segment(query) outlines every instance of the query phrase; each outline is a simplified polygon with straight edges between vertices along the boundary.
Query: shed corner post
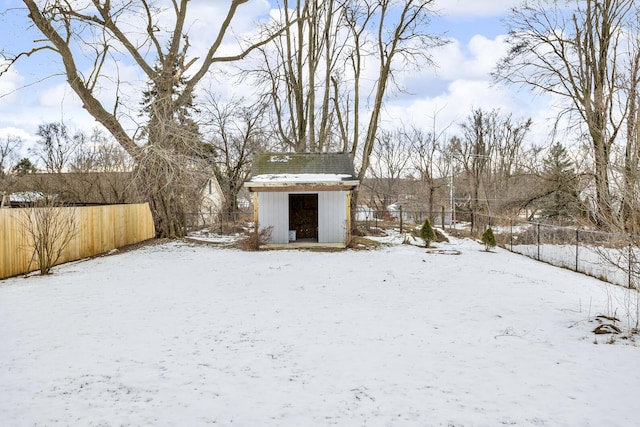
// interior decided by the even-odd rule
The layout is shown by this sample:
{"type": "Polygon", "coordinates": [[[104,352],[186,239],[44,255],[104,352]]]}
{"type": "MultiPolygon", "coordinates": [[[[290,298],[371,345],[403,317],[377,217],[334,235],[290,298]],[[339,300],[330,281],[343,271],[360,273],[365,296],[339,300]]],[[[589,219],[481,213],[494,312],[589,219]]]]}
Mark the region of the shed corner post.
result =
{"type": "Polygon", "coordinates": [[[258,200],[259,202],[258,192],[253,192],[253,211],[254,227],[254,231],[257,235],[259,231],[259,211],[258,200]]]}
{"type": "Polygon", "coordinates": [[[348,246],[351,241],[352,233],[351,226],[352,228],[351,219],[351,209],[352,191],[346,191],[346,224],[345,245],[348,246]]]}

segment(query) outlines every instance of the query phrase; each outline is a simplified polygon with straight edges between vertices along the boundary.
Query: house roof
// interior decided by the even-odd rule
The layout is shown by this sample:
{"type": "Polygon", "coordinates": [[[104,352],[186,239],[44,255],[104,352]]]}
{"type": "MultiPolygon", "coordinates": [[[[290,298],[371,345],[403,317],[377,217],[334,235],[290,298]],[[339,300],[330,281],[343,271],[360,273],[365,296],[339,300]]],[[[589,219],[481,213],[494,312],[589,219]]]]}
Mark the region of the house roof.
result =
{"type": "MultiPolygon", "coordinates": [[[[12,202],[24,204],[36,202],[38,197],[55,197],[58,202],[73,205],[92,205],[142,203],[148,201],[133,183],[133,172],[67,172],[63,173],[30,173],[22,175],[11,174],[0,180],[0,193],[5,192],[9,195],[12,202]]],[[[210,176],[204,176],[199,184],[205,198],[219,203],[225,198],[212,171],[210,176]],[[210,181],[212,185],[210,193],[208,186],[210,181]]]]}
{"type": "Polygon", "coordinates": [[[0,184],[0,189],[10,194],[12,201],[27,202],[33,202],[35,194],[51,196],[55,195],[62,202],[77,205],[111,204],[124,203],[137,203],[144,200],[131,185],[131,172],[76,172],[74,173],[37,173],[21,175],[9,175],[0,184]]]}
{"type": "Polygon", "coordinates": [[[254,156],[252,166],[252,176],[245,184],[250,190],[283,187],[304,187],[315,186],[355,188],[358,184],[351,155],[347,153],[263,153],[254,156]]]}

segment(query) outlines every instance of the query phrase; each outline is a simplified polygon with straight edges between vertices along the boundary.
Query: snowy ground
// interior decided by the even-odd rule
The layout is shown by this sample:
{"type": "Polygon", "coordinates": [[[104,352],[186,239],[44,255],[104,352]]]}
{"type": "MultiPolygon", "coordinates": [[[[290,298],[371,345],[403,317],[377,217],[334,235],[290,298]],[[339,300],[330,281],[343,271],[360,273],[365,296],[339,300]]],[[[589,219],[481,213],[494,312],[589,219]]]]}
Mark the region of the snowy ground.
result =
{"type": "Polygon", "coordinates": [[[211,424],[245,426],[497,426],[636,426],[639,420],[640,348],[620,339],[615,345],[604,344],[609,337],[592,335],[595,314],[627,313],[625,290],[499,249],[487,254],[477,242],[456,239],[450,244],[439,244],[440,253],[428,253],[416,246],[395,245],[372,251],[317,252],[299,251],[244,252],[211,246],[170,243],[57,267],[51,277],[13,278],[0,283],[0,426],[114,425],[193,426],[211,424]]]}

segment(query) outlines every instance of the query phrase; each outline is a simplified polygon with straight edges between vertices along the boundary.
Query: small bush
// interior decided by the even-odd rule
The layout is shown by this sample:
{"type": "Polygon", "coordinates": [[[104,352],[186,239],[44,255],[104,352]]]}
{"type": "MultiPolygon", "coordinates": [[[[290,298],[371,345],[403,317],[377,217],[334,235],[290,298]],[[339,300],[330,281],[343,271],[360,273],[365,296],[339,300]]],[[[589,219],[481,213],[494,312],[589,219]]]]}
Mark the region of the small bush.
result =
{"type": "Polygon", "coordinates": [[[27,270],[31,271],[32,262],[36,261],[41,275],[50,274],[52,268],[57,265],[65,251],[77,233],[78,225],[76,220],[75,209],[68,207],[57,206],[54,200],[45,200],[36,207],[22,210],[20,220],[23,232],[33,251],[27,270]]]}
{"type": "Polygon", "coordinates": [[[270,227],[263,228],[256,232],[255,229],[250,232],[247,238],[238,242],[238,248],[251,251],[255,251],[259,250],[260,246],[268,243],[271,241],[271,237],[273,226],[268,226],[270,227]]]}
{"type": "Polygon", "coordinates": [[[435,232],[433,228],[430,223],[429,219],[427,218],[424,222],[423,226],[420,230],[420,236],[425,242],[425,247],[429,247],[431,242],[435,239],[435,232]]]}
{"type": "Polygon", "coordinates": [[[489,251],[496,246],[496,240],[493,231],[491,227],[488,227],[482,235],[481,240],[482,242],[485,246],[485,251],[489,251]]]}

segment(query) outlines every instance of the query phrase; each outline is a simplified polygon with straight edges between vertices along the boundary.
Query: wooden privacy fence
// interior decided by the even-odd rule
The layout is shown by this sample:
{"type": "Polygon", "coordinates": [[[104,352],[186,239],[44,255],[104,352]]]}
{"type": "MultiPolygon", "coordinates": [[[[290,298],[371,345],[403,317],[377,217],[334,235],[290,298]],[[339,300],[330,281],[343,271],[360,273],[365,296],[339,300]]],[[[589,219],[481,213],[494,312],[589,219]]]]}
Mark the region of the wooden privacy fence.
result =
{"type": "Polygon", "coordinates": [[[155,237],[155,229],[149,206],[145,204],[138,204],[77,207],[0,209],[0,279],[38,270],[38,264],[34,255],[33,243],[25,226],[27,215],[34,209],[61,209],[75,218],[76,230],[71,240],[56,264],[72,261],[104,253],[117,248],[149,239],[155,237]]]}

